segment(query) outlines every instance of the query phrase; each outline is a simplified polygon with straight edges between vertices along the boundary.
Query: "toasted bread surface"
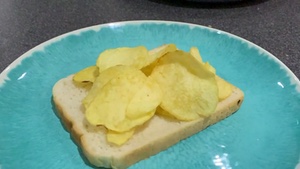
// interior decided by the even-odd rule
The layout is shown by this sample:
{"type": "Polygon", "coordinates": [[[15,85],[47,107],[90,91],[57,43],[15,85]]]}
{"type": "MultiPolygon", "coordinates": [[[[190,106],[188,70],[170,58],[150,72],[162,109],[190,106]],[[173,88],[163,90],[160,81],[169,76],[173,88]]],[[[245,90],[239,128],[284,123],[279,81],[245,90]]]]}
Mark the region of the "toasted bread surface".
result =
{"type": "Polygon", "coordinates": [[[126,168],[135,163],[158,153],[184,139],[229,116],[237,110],[238,110],[244,98],[244,95],[242,91],[236,87],[234,87],[233,92],[228,98],[218,103],[215,113],[208,117],[186,122],[184,121],[180,121],[156,115],[146,123],[139,127],[132,138],[122,146],[116,146],[106,141],[106,129],[102,126],[95,127],[90,125],[85,119],[84,114],[84,109],[81,103],[82,99],[87,95],[87,89],[75,85],[72,79],[73,75],[71,75],[58,81],[53,88],[53,99],[62,122],[70,133],[89,161],[92,164],[96,166],[110,168],[126,168]]]}

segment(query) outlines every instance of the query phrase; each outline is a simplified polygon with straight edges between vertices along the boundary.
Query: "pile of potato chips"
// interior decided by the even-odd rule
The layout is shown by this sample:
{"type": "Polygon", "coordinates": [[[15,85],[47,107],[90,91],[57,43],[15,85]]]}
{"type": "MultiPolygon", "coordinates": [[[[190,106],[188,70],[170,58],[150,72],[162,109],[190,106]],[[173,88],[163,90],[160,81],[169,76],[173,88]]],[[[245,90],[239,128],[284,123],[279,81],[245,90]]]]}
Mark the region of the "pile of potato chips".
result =
{"type": "Polygon", "coordinates": [[[96,65],[82,70],[74,75],[73,80],[77,83],[92,85],[87,96],[82,100],[85,110],[85,116],[88,122],[93,125],[104,125],[107,129],[107,140],[112,143],[119,145],[123,144],[133,135],[136,128],[151,119],[156,113],[181,120],[186,121],[194,120],[203,117],[208,116],[214,112],[219,101],[229,96],[232,91],[231,85],[216,75],[216,71],[208,62],[204,63],[197,48],[193,47],[187,52],[180,50],[173,44],[167,44],[148,51],[145,47],[141,46],[131,48],[125,47],[113,49],[109,49],[101,53],[97,60],[96,65]]]}

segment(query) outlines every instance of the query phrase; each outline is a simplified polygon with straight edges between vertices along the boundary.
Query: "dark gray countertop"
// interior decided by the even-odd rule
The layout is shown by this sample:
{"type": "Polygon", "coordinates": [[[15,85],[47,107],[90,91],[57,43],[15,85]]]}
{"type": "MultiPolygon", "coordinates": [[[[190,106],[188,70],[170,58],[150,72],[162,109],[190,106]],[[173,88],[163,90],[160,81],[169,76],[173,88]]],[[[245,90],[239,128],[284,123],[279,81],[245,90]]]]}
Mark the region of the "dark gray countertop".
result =
{"type": "Polygon", "coordinates": [[[300,0],[244,0],[238,3],[222,4],[211,4],[176,2],[157,0],[86,0],[82,1],[68,0],[59,1],[25,0],[0,0],[0,72],[4,70],[10,63],[27,51],[37,45],[54,37],[73,30],[94,25],[111,22],[131,20],[167,20],[194,23],[219,29],[237,35],[250,41],[260,46],[273,54],[285,64],[300,78],[300,0]]]}

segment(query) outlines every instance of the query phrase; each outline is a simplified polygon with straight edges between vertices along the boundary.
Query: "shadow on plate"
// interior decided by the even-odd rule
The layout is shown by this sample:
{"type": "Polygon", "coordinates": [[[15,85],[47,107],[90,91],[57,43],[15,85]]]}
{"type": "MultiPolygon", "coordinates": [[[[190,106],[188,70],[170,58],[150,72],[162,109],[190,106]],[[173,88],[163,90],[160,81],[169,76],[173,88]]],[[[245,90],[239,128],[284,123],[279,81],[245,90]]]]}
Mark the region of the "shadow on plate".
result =
{"type": "Polygon", "coordinates": [[[265,2],[269,0],[149,0],[149,1],[162,4],[178,7],[193,8],[205,8],[216,9],[235,8],[240,8],[244,7],[257,5],[265,2]]]}
{"type": "Polygon", "coordinates": [[[96,169],[105,169],[103,168],[97,167],[91,164],[85,156],[80,147],[78,144],[79,144],[71,135],[71,133],[69,131],[71,130],[71,126],[67,126],[71,124],[66,124],[62,121],[61,116],[59,112],[59,111],[55,105],[54,100],[53,102],[53,97],[51,97],[51,99],[52,109],[54,113],[60,121],[61,124],[65,131],[69,133],[70,134],[70,138],[72,141],[77,147],[78,152],[80,155],[84,163],[91,168],[96,169]]]}

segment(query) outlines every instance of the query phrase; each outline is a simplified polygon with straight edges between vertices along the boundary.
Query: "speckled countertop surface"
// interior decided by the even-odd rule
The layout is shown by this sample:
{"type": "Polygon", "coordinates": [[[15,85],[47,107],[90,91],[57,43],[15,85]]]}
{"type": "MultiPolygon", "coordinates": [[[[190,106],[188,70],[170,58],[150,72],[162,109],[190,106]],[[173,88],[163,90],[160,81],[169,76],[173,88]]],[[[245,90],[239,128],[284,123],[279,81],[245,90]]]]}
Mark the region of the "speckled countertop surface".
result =
{"type": "Polygon", "coordinates": [[[0,0],[0,73],[13,61],[27,51],[39,44],[52,38],[67,32],[81,28],[104,23],[120,21],[135,20],[167,20],[194,23],[219,29],[237,35],[250,41],[260,46],[273,54],[291,69],[298,78],[300,78],[300,0],[244,0],[238,3],[222,4],[207,4],[183,1],[175,3],[171,1],[155,0],[86,0],[82,1],[70,0],[59,1],[21,0],[0,0]]]}

